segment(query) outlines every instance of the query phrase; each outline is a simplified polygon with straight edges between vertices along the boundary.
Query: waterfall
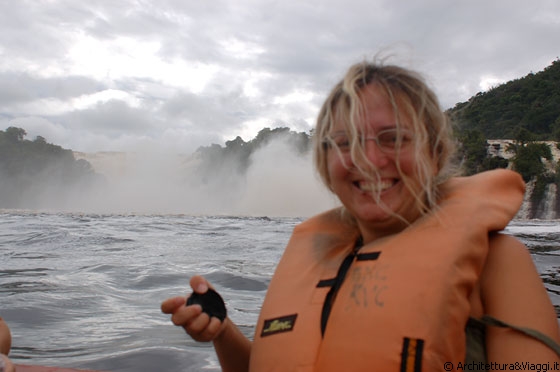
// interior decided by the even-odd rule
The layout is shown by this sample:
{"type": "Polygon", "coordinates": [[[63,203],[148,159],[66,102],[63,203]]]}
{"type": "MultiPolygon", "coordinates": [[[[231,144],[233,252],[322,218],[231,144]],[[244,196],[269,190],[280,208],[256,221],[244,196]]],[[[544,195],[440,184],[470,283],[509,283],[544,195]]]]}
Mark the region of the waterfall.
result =
{"type": "Polygon", "coordinates": [[[526,189],[523,200],[522,204],[515,218],[516,219],[526,220],[531,218],[531,203],[530,198],[534,188],[535,182],[534,180],[529,182],[526,185],[526,189]]]}
{"type": "Polygon", "coordinates": [[[544,193],[542,200],[539,201],[537,205],[531,205],[531,201],[526,199],[529,199],[534,189],[534,184],[532,180],[531,182],[527,184],[527,192],[524,203],[528,206],[528,215],[524,218],[531,218],[545,220],[553,220],[557,218],[556,206],[557,194],[557,185],[554,183],[547,184],[544,193]],[[529,186],[533,186],[530,189],[529,186]]]}
{"type": "Polygon", "coordinates": [[[551,220],[556,219],[557,215],[556,210],[557,184],[553,183],[548,184],[545,192],[545,196],[543,201],[544,205],[542,218],[546,220],[551,220]]]}
{"type": "Polygon", "coordinates": [[[526,184],[526,190],[522,204],[515,218],[516,219],[536,219],[551,220],[559,218],[557,211],[559,203],[558,202],[558,189],[556,183],[551,183],[546,186],[546,188],[543,199],[536,205],[532,205],[531,198],[535,185],[535,179],[526,184]]]}

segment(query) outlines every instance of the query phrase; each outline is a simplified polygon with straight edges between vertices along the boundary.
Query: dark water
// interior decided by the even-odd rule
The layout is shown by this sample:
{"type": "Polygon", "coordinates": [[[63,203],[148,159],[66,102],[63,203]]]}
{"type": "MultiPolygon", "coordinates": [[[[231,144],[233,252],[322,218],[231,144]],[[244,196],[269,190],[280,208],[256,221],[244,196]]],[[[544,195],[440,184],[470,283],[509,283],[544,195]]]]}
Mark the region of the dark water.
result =
{"type": "MultiPolygon", "coordinates": [[[[189,292],[188,281],[193,274],[203,274],[216,286],[226,300],[230,316],[250,338],[270,278],[293,228],[301,219],[290,218],[197,217],[176,215],[94,215],[39,213],[4,211],[0,216],[0,314],[9,324],[13,334],[12,359],[19,364],[37,364],[119,371],[187,371],[220,370],[211,345],[193,342],[181,329],[172,326],[167,316],[159,312],[162,299],[189,292]]],[[[560,306],[560,226],[557,221],[512,222],[506,231],[517,236],[527,244],[554,303],[560,306]]]]}

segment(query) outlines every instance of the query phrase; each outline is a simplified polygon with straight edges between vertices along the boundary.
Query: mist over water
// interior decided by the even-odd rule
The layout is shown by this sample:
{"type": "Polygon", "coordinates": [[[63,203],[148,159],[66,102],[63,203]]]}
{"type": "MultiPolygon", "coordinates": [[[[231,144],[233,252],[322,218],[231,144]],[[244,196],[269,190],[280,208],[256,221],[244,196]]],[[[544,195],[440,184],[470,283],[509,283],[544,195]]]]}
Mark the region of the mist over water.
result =
{"type": "MultiPolygon", "coordinates": [[[[59,204],[61,210],[88,213],[118,213],[268,216],[307,217],[337,205],[336,198],[327,191],[314,170],[310,153],[303,156],[295,153],[286,141],[278,139],[252,153],[247,171],[241,173],[232,158],[230,165],[227,159],[215,169],[204,169],[204,177],[196,170],[202,163],[198,153],[187,156],[158,152],[75,154],[76,158],[82,158],[91,163],[96,172],[104,176],[106,180],[82,187],[78,193],[62,193],[63,199],[59,204]]],[[[52,201],[46,205],[53,205],[52,201]]]]}

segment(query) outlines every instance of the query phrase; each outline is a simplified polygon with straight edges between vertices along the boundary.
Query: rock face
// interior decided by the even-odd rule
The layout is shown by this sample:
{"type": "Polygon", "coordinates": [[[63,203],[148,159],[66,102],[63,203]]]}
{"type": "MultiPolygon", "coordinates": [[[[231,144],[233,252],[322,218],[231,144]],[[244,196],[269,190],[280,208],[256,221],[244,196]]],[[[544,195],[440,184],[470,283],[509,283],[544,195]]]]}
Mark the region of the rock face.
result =
{"type": "MultiPolygon", "coordinates": [[[[489,155],[494,156],[498,156],[502,157],[506,159],[510,159],[515,155],[511,152],[507,152],[508,145],[514,144],[514,140],[493,139],[495,140],[487,140],[488,145],[488,151],[489,155]]],[[[550,147],[553,157],[553,162],[556,163],[560,158],[560,149],[557,149],[556,142],[552,141],[541,141],[550,147]]]]}
{"type": "MultiPolygon", "coordinates": [[[[556,183],[551,183],[547,184],[544,193],[544,197],[537,202],[532,201],[532,197],[535,190],[535,179],[527,183],[527,188],[523,205],[520,210],[517,216],[518,219],[535,219],[552,220],[560,218],[560,191],[556,183]]],[[[488,154],[491,156],[498,156],[510,160],[514,156],[513,152],[507,151],[508,146],[515,142],[511,140],[487,140],[488,144],[488,154]]],[[[553,158],[552,161],[542,159],[548,170],[552,174],[556,174],[556,166],[560,159],[560,149],[558,149],[556,142],[550,141],[542,141],[550,147],[553,158]]]]}

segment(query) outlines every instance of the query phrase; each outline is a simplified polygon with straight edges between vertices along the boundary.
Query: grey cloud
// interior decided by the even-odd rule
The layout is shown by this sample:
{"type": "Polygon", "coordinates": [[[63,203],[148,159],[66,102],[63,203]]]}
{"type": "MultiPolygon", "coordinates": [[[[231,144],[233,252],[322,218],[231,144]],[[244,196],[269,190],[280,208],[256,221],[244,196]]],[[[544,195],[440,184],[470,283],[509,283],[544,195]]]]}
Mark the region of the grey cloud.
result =
{"type": "MultiPolygon", "coordinates": [[[[5,1],[0,3],[0,23],[2,27],[0,34],[0,43],[5,49],[5,58],[10,59],[3,63],[24,58],[35,59],[39,68],[42,64],[46,65],[54,60],[59,60],[64,58],[68,44],[68,35],[79,30],[90,13],[76,2],[68,1],[61,3],[53,2],[5,1]]],[[[13,67],[17,69],[18,65],[13,67]]]]}
{"type": "Polygon", "coordinates": [[[57,125],[58,130],[77,128],[92,147],[96,138],[115,139],[122,135],[141,138],[185,139],[188,148],[220,139],[220,133],[233,133],[244,128],[246,122],[258,119],[304,129],[331,87],[342,75],[349,65],[384,50],[398,54],[395,60],[422,72],[438,93],[445,108],[466,100],[481,89],[480,82],[485,77],[506,81],[543,68],[560,54],[555,35],[560,34],[560,2],[552,0],[474,0],[467,2],[450,2],[446,0],[406,1],[372,0],[317,0],[295,1],[244,0],[188,1],[177,0],[143,1],[59,0],[50,2],[0,1],[0,118],[11,118],[26,115],[17,111],[23,103],[32,103],[41,97],[62,101],[112,88],[126,92],[138,101],[138,108],[123,101],[108,101],[84,110],[75,110],[55,117],[44,117],[57,125]],[[117,38],[129,38],[139,42],[159,43],[158,57],[166,61],[180,60],[186,65],[211,64],[218,70],[201,92],[189,92],[186,87],[171,86],[151,77],[118,77],[97,81],[87,76],[67,76],[63,74],[69,46],[79,34],[109,43],[117,38]],[[275,99],[295,91],[309,91],[315,95],[310,103],[275,104],[275,99]],[[230,48],[236,40],[258,51],[247,55],[235,55],[230,48]],[[249,97],[244,94],[244,85],[252,78],[258,95],[249,97]],[[58,68],[57,78],[49,77],[49,71],[58,68]]]}
{"type": "Polygon", "coordinates": [[[203,127],[207,131],[216,133],[224,130],[225,128],[240,127],[243,120],[248,119],[247,112],[255,112],[253,104],[246,99],[240,92],[232,92],[228,94],[213,96],[203,96],[190,93],[181,93],[168,100],[162,108],[162,112],[167,117],[169,121],[178,121],[186,123],[192,128],[203,127]]]}
{"type": "Polygon", "coordinates": [[[136,108],[129,106],[126,102],[115,100],[110,100],[99,104],[84,110],[77,110],[65,115],[57,117],[55,121],[59,121],[69,128],[85,130],[95,133],[110,133],[112,137],[118,136],[122,133],[128,133],[140,135],[150,135],[157,131],[157,123],[152,114],[141,108],[136,108]]]}
{"type": "Polygon", "coordinates": [[[90,94],[106,88],[102,83],[82,76],[74,76],[47,78],[36,77],[23,72],[16,73],[0,72],[0,107],[5,107],[10,104],[17,103],[31,102],[36,99],[53,98],[63,100],[86,94],[90,94]]]}

